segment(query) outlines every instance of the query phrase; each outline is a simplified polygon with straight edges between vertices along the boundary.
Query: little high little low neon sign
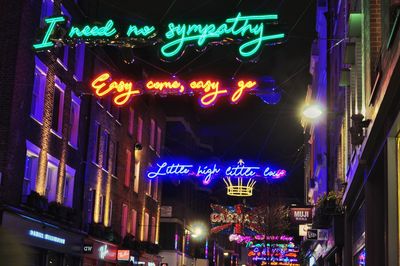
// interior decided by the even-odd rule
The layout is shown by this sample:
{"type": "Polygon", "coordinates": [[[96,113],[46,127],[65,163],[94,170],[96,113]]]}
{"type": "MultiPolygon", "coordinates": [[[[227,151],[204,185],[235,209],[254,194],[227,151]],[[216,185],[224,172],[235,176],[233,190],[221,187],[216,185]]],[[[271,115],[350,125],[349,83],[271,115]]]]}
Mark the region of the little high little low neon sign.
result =
{"type": "Polygon", "coordinates": [[[159,36],[158,32],[155,26],[149,25],[142,26],[134,25],[129,25],[124,29],[116,26],[114,20],[110,19],[106,22],[99,25],[88,24],[80,26],[76,25],[72,25],[69,29],[66,29],[67,34],[63,37],[55,33],[56,28],[65,23],[67,18],[61,16],[45,18],[47,28],[45,33],[38,42],[33,45],[33,48],[37,50],[48,49],[54,46],[56,41],[63,44],[73,44],[79,42],[84,42],[89,44],[118,46],[129,47],[143,46],[143,44],[154,45],[154,43],[160,43],[160,53],[163,58],[168,59],[175,59],[180,57],[188,46],[193,46],[201,49],[211,44],[224,45],[235,43],[239,44],[238,51],[241,59],[250,59],[258,55],[266,44],[273,45],[282,42],[286,34],[279,32],[273,32],[278,22],[278,14],[273,14],[251,15],[247,16],[243,15],[239,12],[236,16],[228,18],[222,23],[190,24],[169,22],[163,35],[159,36]]]}
{"type": "Polygon", "coordinates": [[[204,185],[209,185],[213,179],[222,179],[226,185],[228,195],[233,196],[251,196],[253,192],[253,188],[256,183],[256,178],[263,178],[266,180],[274,180],[283,178],[286,174],[286,170],[280,169],[275,169],[268,165],[261,166],[256,164],[246,165],[243,160],[239,160],[237,164],[226,166],[220,165],[216,163],[212,164],[196,164],[184,163],[176,161],[158,163],[154,166],[149,168],[147,172],[147,177],[150,179],[161,177],[196,177],[200,179],[204,185]]]}

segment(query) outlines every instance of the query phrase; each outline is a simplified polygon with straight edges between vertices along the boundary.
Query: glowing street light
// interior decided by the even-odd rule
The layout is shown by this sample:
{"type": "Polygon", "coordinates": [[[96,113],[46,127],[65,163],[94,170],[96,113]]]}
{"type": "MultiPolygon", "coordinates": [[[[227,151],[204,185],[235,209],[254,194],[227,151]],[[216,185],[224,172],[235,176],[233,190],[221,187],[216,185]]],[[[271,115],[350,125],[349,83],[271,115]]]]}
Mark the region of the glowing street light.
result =
{"type": "Polygon", "coordinates": [[[323,110],[321,106],[317,104],[313,104],[305,107],[302,112],[303,117],[310,120],[315,120],[319,118],[320,118],[323,113],[323,110]]]}
{"type": "Polygon", "coordinates": [[[202,227],[198,226],[199,227],[195,227],[191,235],[193,238],[197,238],[202,236],[204,233],[204,231],[202,227]]]}

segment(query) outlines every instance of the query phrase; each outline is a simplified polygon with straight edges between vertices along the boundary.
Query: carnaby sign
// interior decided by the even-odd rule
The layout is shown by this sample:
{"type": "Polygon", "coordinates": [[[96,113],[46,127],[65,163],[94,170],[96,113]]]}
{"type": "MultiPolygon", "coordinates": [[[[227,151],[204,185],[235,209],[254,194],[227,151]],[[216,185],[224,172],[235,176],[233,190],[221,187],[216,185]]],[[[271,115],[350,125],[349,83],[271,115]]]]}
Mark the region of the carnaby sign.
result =
{"type": "Polygon", "coordinates": [[[312,208],[308,207],[304,208],[291,208],[290,211],[290,218],[292,223],[297,224],[312,223],[312,208]]]}

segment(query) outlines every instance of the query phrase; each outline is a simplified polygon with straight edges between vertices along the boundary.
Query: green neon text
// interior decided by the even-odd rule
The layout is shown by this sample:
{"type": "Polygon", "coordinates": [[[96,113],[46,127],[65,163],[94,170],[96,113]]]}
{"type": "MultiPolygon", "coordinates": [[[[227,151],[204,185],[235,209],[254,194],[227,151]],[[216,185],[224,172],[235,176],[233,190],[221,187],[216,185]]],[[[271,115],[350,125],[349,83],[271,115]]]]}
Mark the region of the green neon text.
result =
{"type": "Polygon", "coordinates": [[[153,26],[145,26],[141,28],[138,28],[138,27],[134,25],[130,25],[127,31],[127,37],[131,37],[131,36],[133,32],[133,35],[138,37],[141,36],[146,37],[148,36],[155,31],[155,27],[153,26]]]}
{"type": "Polygon", "coordinates": [[[65,22],[65,18],[61,16],[57,17],[46,18],[45,21],[49,25],[47,29],[46,33],[41,43],[35,44],[33,45],[34,49],[41,49],[49,47],[51,47],[55,44],[51,41],[49,41],[49,39],[54,30],[55,27],[57,23],[61,22],[65,22]]]}
{"type": "Polygon", "coordinates": [[[107,21],[107,23],[102,27],[86,25],[81,29],[77,27],[73,26],[71,28],[68,35],[70,38],[79,37],[110,37],[116,34],[116,30],[114,27],[114,23],[111,19],[107,21]]]}
{"type": "Polygon", "coordinates": [[[242,57],[250,57],[257,53],[261,49],[264,42],[284,38],[284,33],[269,35],[264,35],[265,26],[264,21],[271,20],[277,20],[279,16],[274,14],[268,15],[242,16],[240,12],[236,17],[226,19],[225,22],[219,25],[213,24],[207,24],[203,25],[199,24],[180,24],[168,23],[168,30],[165,34],[166,39],[170,41],[161,46],[161,52],[164,57],[174,57],[180,54],[188,44],[195,43],[198,47],[202,47],[212,41],[212,39],[222,39],[229,36],[238,37],[255,37],[241,44],[239,48],[239,52],[242,57]],[[259,23],[250,23],[255,21],[259,23]]]}

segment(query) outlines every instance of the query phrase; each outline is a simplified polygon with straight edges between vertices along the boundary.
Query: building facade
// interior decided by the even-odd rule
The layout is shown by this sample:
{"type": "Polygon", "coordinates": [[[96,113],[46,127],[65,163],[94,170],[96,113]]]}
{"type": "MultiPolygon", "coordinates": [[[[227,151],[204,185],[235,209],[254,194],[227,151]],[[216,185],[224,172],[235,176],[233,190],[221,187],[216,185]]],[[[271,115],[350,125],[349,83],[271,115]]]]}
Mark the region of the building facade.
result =
{"type": "Polygon", "coordinates": [[[321,226],[316,223],[321,213],[318,209],[325,210],[326,227],[331,233],[331,237],[326,241],[315,242],[309,254],[311,264],[324,265],[398,265],[399,221],[398,203],[399,199],[398,189],[399,167],[398,161],[399,107],[400,66],[399,61],[400,50],[399,41],[399,1],[364,1],[326,1],[327,9],[327,67],[327,113],[328,137],[326,142],[328,181],[326,188],[327,197],[320,196],[320,200],[316,202],[314,226],[321,226]],[[326,204],[330,199],[334,199],[333,212],[327,212],[326,204]],[[342,218],[345,226],[339,226],[342,218]]]}
{"type": "Polygon", "coordinates": [[[4,40],[0,48],[2,55],[0,65],[0,83],[2,87],[0,137],[0,233],[12,236],[27,254],[17,254],[28,258],[30,265],[111,265],[132,263],[152,266],[160,262],[158,251],[161,187],[159,181],[145,178],[145,170],[160,157],[163,151],[165,124],[165,115],[158,106],[156,97],[142,97],[121,108],[114,107],[109,98],[97,99],[89,88],[91,79],[102,71],[121,72],[112,67],[112,59],[102,47],[88,47],[83,43],[72,46],[59,46],[36,53],[31,47],[46,28],[44,20],[48,16],[62,15],[67,18],[67,26],[71,21],[80,22],[98,14],[93,1],[72,1],[44,0],[40,1],[21,1],[4,3],[1,10],[1,35],[4,40]]]}

